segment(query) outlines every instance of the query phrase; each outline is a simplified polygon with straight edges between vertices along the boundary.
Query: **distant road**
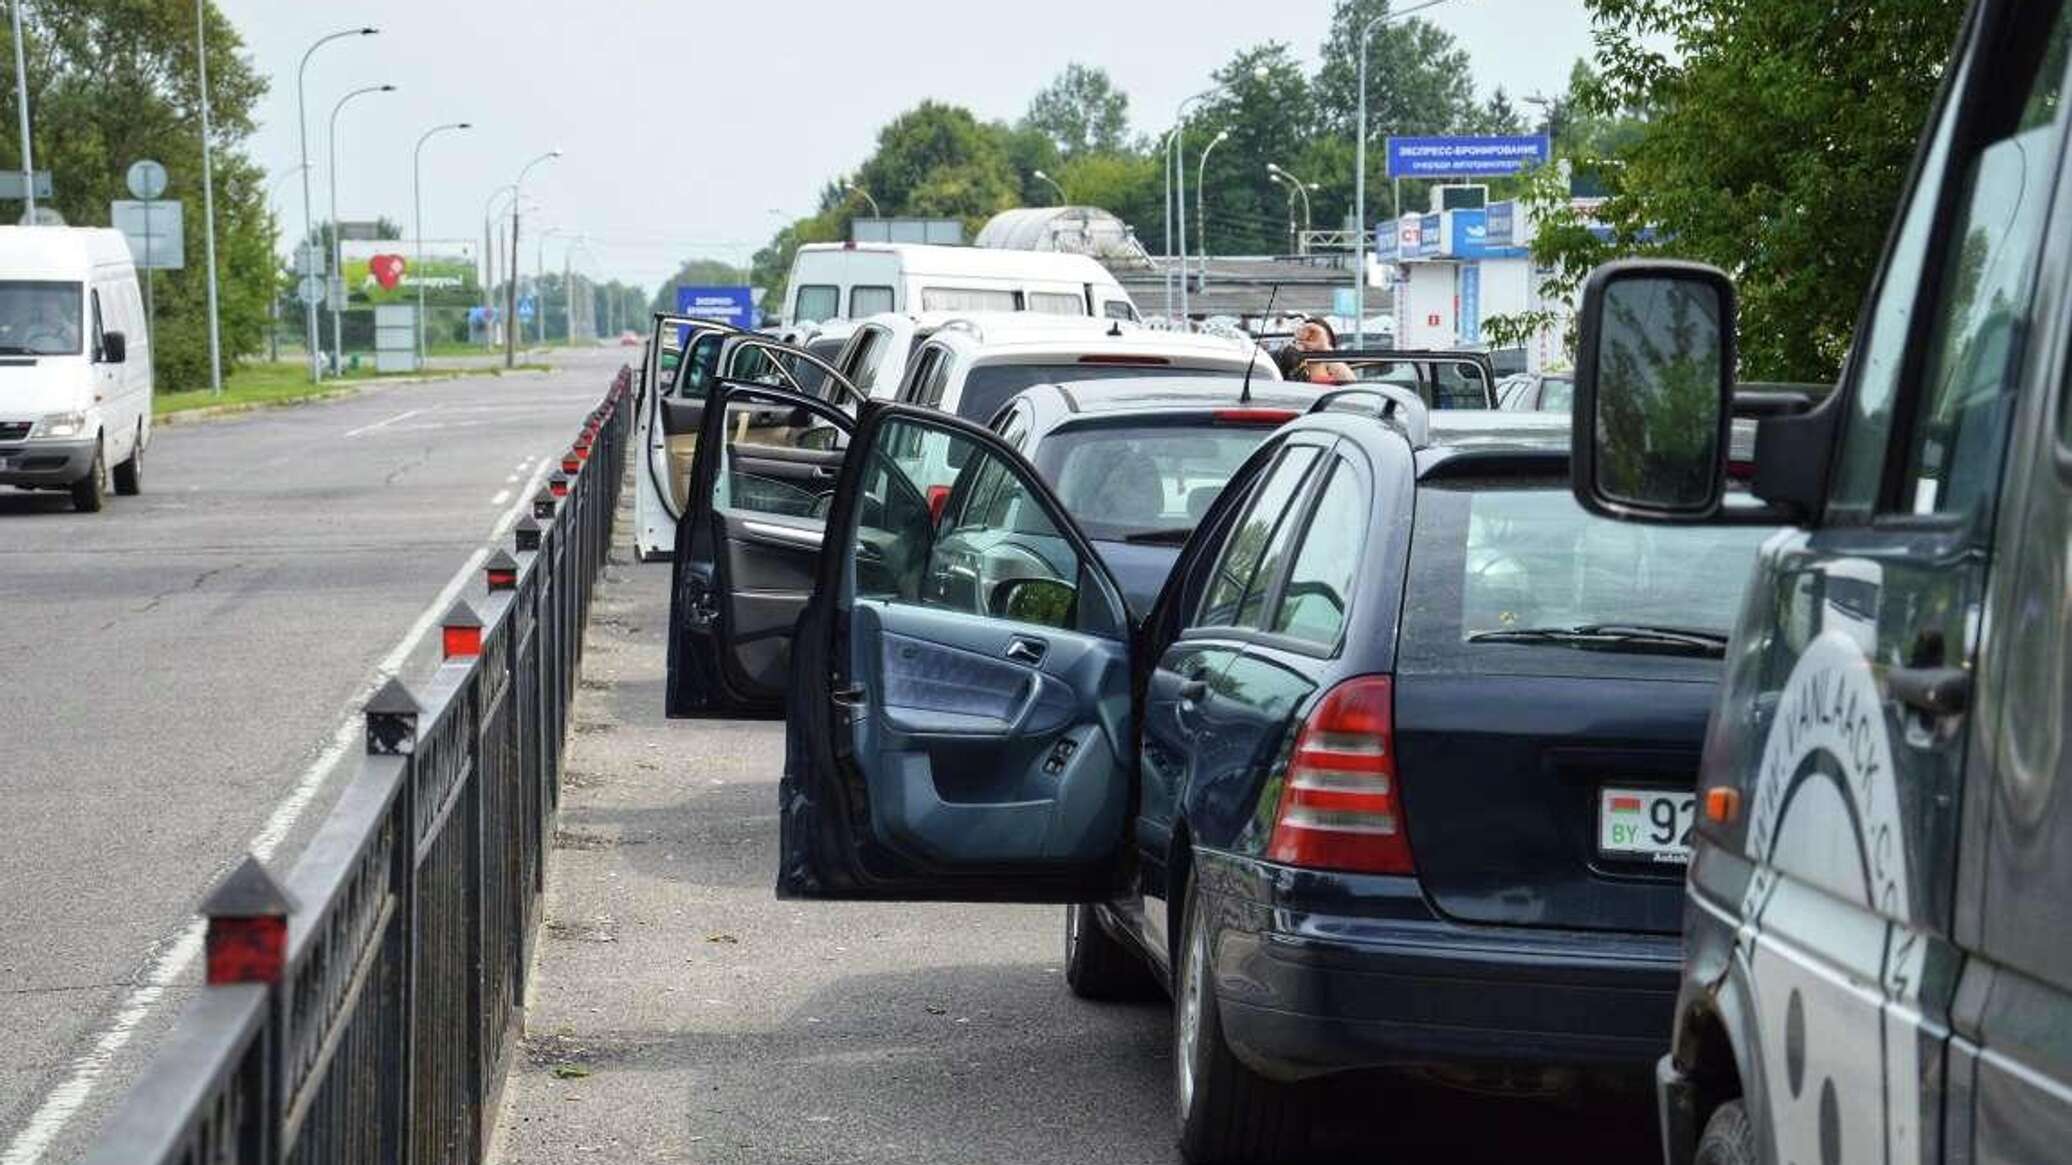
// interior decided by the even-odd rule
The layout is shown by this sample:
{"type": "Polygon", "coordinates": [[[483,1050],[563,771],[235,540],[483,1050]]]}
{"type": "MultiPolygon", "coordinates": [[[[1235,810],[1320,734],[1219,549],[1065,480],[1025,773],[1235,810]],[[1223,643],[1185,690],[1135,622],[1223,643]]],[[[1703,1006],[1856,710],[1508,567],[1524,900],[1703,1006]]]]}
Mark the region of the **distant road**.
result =
{"type": "MultiPolygon", "coordinates": [[[[557,373],[388,387],[328,402],[160,429],[147,455],[144,496],[113,499],[101,515],[74,515],[64,495],[0,492],[0,731],[8,751],[0,775],[0,1050],[0,1160],[72,1160],[198,981],[198,966],[176,941],[212,880],[257,840],[284,870],[340,784],[316,772],[350,704],[411,631],[439,615],[433,600],[526,492],[544,458],[557,458],[625,356],[618,350],[555,354],[557,373]],[[89,1079],[106,1063],[81,1109],[35,1158],[22,1150],[60,1125],[45,1098],[62,1082],[89,1079]],[[151,977],[173,979],[154,1004],[151,977]]],[[[422,667],[430,655],[421,647],[404,665],[422,667]]]]}

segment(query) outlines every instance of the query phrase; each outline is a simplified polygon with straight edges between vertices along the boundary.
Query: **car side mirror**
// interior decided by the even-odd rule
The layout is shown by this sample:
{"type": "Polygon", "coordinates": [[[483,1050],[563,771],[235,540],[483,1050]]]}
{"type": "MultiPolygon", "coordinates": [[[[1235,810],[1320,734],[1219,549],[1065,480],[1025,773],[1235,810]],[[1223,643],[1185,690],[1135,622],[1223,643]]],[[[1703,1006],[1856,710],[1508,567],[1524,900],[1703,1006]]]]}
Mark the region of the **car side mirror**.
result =
{"type": "Polygon", "coordinates": [[[1725,497],[1735,370],[1735,294],[1729,277],[1712,266],[1668,260],[1620,260],[1597,267],[1584,282],[1578,320],[1579,342],[1573,401],[1571,488],[1578,502],[1589,512],[1618,519],[1672,523],[1704,522],[1719,514],[1725,497]]]}
{"type": "Polygon", "coordinates": [[[126,335],[119,331],[107,331],[102,334],[100,362],[108,364],[122,364],[126,362],[126,335]]]}
{"type": "Polygon", "coordinates": [[[1049,627],[1066,628],[1073,626],[1077,592],[1074,586],[1059,579],[1043,577],[1025,577],[1007,580],[996,586],[992,594],[991,605],[996,616],[1049,627]]]}

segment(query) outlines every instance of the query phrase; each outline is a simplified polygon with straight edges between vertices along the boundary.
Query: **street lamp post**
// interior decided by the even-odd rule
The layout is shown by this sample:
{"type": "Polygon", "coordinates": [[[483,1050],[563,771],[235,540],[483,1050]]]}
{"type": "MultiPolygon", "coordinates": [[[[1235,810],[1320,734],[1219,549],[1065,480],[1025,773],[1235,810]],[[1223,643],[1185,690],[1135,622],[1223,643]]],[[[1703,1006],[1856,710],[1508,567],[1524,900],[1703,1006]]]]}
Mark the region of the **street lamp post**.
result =
{"type": "MultiPolygon", "coordinates": [[[[301,261],[304,255],[315,256],[317,244],[310,184],[306,116],[306,69],[311,56],[325,44],[345,37],[374,35],[379,32],[373,26],[339,31],[320,38],[305,51],[298,67],[297,80],[298,126],[305,221],[305,240],[297,250],[297,277],[316,272],[302,270],[305,264],[301,261]]],[[[315,301],[305,299],[306,337],[311,382],[316,383],[321,378],[316,307],[315,301]]],[[[314,262],[306,264],[313,269],[314,262]]]]}
{"type": "Polygon", "coordinates": [[[33,178],[34,174],[27,86],[21,0],[10,0],[14,59],[24,192],[26,215],[24,221],[33,226],[37,220],[33,178]]]}
{"type": "MultiPolygon", "coordinates": [[[[495,222],[500,213],[495,207],[499,199],[515,191],[513,185],[507,184],[492,192],[485,202],[482,262],[482,290],[485,308],[492,307],[496,277],[496,253],[495,222]]],[[[494,350],[496,333],[485,313],[484,324],[485,347],[494,350]]]]}
{"type": "Polygon", "coordinates": [[[413,196],[413,227],[414,247],[413,262],[416,267],[416,355],[419,368],[424,366],[426,355],[425,293],[424,288],[421,187],[421,155],[427,141],[441,132],[469,130],[472,123],[458,122],[437,125],[424,132],[414,145],[412,178],[413,196]]]}
{"type": "MultiPolygon", "coordinates": [[[[1223,92],[1229,87],[1224,82],[1187,98],[1178,104],[1168,152],[1168,165],[1174,176],[1177,189],[1175,234],[1178,245],[1178,266],[1180,278],[1180,314],[1183,321],[1189,316],[1189,289],[1186,276],[1187,266],[1184,168],[1184,138],[1189,106],[1223,92]]],[[[1265,65],[1253,69],[1252,79],[1263,82],[1270,74],[1265,65]]]]}
{"type": "Polygon", "coordinates": [[[392,92],[396,87],[391,84],[364,87],[348,92],[335,104],[329,122],[329,186],[331,230],[331,282],[326,290],[341,292],[330,296],[333,333],[332,372],[339,375],[343,367],[342,308],[343,291],[341,231],[337,205],[337,179],[338,169],[336,151],[337,124],[340,111],[351,101],[366,94],[392,92]]]}
{"type": "Polygon", "coordinates": [[[1293,233],[1293,209],[1296,196],[1300,195],[1303,208],[1303,229],[1307,232],[1312,226],[1310,193],[1320,188],[1318,183],[1303,181],[1275,163],[1270,162],[1267,167],[1269,178],[1287,187],[1289,191],[1290,227],[1293,233]]]}
{"type": "Polygon", "coordinates": [[[213,200],[213,173],[205,27],[207,6],[204,0],[196,0],[198,83],[204,206],[205,259],[207,267],[206,299],[208,336],[212,393],[222,393],[222,381],[216,240],[213,200]]]}
{"type": "Polygon", "coordinates": [[[515,367],[515,343],[517,336],[517,308],[516,281],[520,224],[520,204],[525,178],[533,168],[545,162],[562,156],[562,150],[555,148],[529,161],[519,172],[514,182],[511,212],[511,268],[507,291],[508,322],[505,330],[506,368],[515,367]]]}
{"type": "MultiPolygon", "coordinates": [[[[279,359],[278,332],[281,314],[280,305],[281,297],[277,285],[269,296],[269,361],[277,364],[279,359]]],[[[269,219],[277,221],[278,217],[275,206],[279,190],[286,180],[307,169],[306,164],[298,164],[275,178],[268,191],[266,203],[269,219]]]]}
{"type": "Polygon", "coordinates": [[[1227,128],[1222,130],[1204,148],[1200,156],[1197,181],[1197,199],[1198,241],[1201,254],[1201,286],[1206,289],[1208,282],[1205,199],[1205,169],[1210,155],[1216,147],[1229,139],[1230,132],[1227,128]]]}
{"type": "Polygon", "coordinates": [[[1062,186],[1041,169],[1037,169],[1031,172],[1034,178],[1047,184],[1057,193],[1059,205],[1066,205],[1069,200],[1062,186]]]}
{"type": "MultiPolygon", "coordinates": [[[[1355,302],[1354,344],[1356,348],[1364,347],[1367,228],[1365,210],[1366,146],[1368,136],[1367,67],[1369,43],[1373,31],[1385,23],[1434,7],[1446,0],[1426,0],[1409,8],[1384,13],[1367,22],[1361,30],[1359,38],[1356,159],[1355,222],[1356,245],[1354,270],[1355,302]]],[[[1393,209],[1400,215],[1400,206],[1393,209]]]]}
{"type": "Polygon", "coordinates": [[[855,183],[850,183],[845,187],[848,191],[859,195],[868,202],[871,208],[873,217],[882,219],[884,217],[878,203],[868,190],[855,183]]]}

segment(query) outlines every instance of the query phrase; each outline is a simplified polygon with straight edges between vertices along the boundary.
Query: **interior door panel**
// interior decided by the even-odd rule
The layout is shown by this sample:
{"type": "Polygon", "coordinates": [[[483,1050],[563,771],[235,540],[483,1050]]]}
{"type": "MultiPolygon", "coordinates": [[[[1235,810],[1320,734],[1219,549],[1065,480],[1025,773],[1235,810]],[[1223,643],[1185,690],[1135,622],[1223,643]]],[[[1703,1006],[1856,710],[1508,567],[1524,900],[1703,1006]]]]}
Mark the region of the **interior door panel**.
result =
{"type": "Polygon", "coordinates": [[[906,604],[859,600],[850,617],[850,647],[867,711],[852,718],[853,747],[881,776],[871,782],[872,820],[879,842],[929,863],[1086,863],[1112,851],[1123,823],[1129,785],[1121,762],[1130,739],[1128,650],[1123,643],[1073,632],[906,604]]]}
{"type": "Polygon", "coordinates": [[[723,648],[732,671],[730,686],[771,703],[781,701],[790,666],[792,632],[812,590],[822,533],[819,521],[802,519],[795,522],[769,515],[722,511],[714,514],[724,550],[721,585],[728,611],[728,631],[723,648]]]}

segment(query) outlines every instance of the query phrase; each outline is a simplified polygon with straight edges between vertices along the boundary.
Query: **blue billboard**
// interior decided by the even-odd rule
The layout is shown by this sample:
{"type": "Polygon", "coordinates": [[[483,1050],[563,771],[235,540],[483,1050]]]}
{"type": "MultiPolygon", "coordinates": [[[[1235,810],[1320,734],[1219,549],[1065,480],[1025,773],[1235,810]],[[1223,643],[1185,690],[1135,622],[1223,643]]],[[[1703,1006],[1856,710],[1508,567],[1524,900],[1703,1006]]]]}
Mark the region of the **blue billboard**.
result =
{"type": "Polygon", "coordinates": [[[1476,344],[1481,342],[1480,288],[1480,268],[1478,263],[1468,262],[1460,265],[1457,274],[1457,312],[1459,341],[1465,344],[1476,344]]]}
{"type": "Polygon", "coordinates": [[[676,314],[702,319],[711,319],[745,329],[753,329],[759,321],[752,290],[746,286],[679,286],[676,290],[676,314]]]}
{"type": "Polygon", "coordinates": [[[1546,164],[1552,155],[1547,135],[1512,135],[1504,136],[1446,136],[1388,137],[1387,142],[1388,177],[1434,179],[1513,175],[1531,166],[1546,164]]]}

